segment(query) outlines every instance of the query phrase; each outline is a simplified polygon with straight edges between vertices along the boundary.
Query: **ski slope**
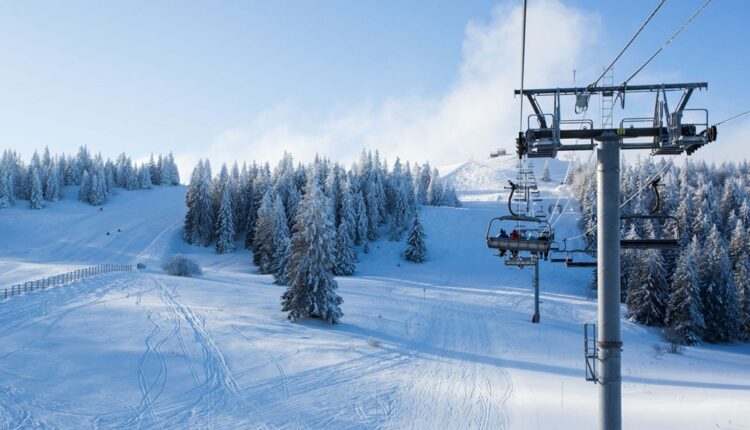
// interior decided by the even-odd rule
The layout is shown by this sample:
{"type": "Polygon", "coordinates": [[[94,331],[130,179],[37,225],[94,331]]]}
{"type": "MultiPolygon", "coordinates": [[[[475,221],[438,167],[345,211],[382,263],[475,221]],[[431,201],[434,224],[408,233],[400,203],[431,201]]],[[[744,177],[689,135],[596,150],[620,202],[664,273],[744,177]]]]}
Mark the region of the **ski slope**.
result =
{"type": "MultiPolygon", "coordinates": [[[[372,244],[370,254],[361,254],[356,276],[338,279],[343,302],[343,324],[332,327],[315,320],[292,325],[280,311],[281,287],[273,285],[271,277],[258,274],[247,251],[218,256],[209,248],[192,248],[180,240],[185,188],[179,187],[120,193],[102,211],[69,198],[38,212],[19,207],[0,211],[0,287],[77,267],[104,263],[147,264],[146,270],[104,275],[64,287],[31,293],[0,302],[0,428],[94,428],[489,429],[585,429],[597,427],[597,387],[584,379],[582,323],[596,321],[596,303],[587,289],[592,271],[544,263],[541,268],[541,324],[529,323],[533,307],[532,271],[506,267],[483,243],[488,219],[505,212],[503,183],[514,176],[515,160],[495,159],[484,162],[470,162],[442,173],[453,181],[466,201],[465,208],[422,207],[421,214],[427,236],[428,262],[417,266],[399,258],[405,244],[383,240],[372,244]],[[165,276],[157,262],[178,251],[189,254],[201,263],[205,274],[196,280],[165,276]]],[[[625,429],[750,429],[750,345],[686,347],[683,355],[657,354],[652,345],[662,343],[657,330],[623,322],[623,404],[625,429]]],[[[546,205],[557,201],[564,163],[551,163],[552,183],[540,183],[546,205]]],[[[557,225],[558,234],[575,234],[576,205],[572,203],[557,225]]],[[[536,162],[537,179],[545,163],[536,162]]]]}

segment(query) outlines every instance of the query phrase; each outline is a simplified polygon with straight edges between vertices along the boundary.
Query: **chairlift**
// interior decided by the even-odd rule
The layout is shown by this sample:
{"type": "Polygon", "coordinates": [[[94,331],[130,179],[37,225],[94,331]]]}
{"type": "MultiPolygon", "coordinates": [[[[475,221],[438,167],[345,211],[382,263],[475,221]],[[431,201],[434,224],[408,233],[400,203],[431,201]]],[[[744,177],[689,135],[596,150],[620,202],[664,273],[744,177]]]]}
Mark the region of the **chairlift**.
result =
{"type": "Polygon", "coordinates": [[[551,242],[553,238],[551,225],[545,220],[535,217],[515,214],[512,207],[513,196],[517,187],[513,182],[509,181],[511,192],[508,201],[508,208],[511,215],[496,217],[490,220],[486,235],[486,243],[489,248],[497,249],[500,256],[504,256],[509,250],[511,254],[510,260],[519,256],[519,252],[529,253],[535,258],[543,258],[547,259],[550,249],[551,242]],[[493,233],[493,225],[496,221],[500,224],[507,222],[515,223],[515,225],[506,229],[500,228],[493,233]],[[500,233],[504,230],[507,231],[516,230],[517,237],[504,236],[500,233]],[[534,228],[522,227],[521,223],[533,223],[538,226],[534,228]],[[538,232],[536,239],[532,232],[538,232]]]}
{"type": "MultiPolygon", "coordinates": [[[[649,214],[627,214],[621,215],[621,220],[648,220],[656,220],[662,227],[668,223],[672,223],[674,227],[673,231],[679,230],[679,225],[677,219],[673,216],[667,215],[660,213],[661,203],[660,195],[658,189],[660,185],[660,178],[656,178],[651,182],[651,186],[656,196],[655,203],[649,214]]],[[[637,239],[620,239],[621,249],[676,249],[680,247],[679,240],[677,236],[668,237],[637,239]]]]}

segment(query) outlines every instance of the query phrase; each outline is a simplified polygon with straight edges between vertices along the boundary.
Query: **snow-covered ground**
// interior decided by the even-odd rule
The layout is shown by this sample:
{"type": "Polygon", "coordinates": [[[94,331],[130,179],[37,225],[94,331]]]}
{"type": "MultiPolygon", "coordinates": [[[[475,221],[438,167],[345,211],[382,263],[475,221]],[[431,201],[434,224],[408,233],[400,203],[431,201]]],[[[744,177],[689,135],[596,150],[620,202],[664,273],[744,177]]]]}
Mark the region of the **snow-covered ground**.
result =
{"type": "MultiPolygon", "coordinates": [[[[77,267],[106,263],[147,263],[143,271],[105,275],[64,287],[26,294],[0,303],[0,428],[267,428],[584,429],[597,427],[597,386],[584,380],[582,324],[596,320],[596,305],[587,288],[592,271],[545,263],[541,267],[542,323],[530,324],[533,301],[530,270],[509,269],[483,244],[488,219],[505,212],[503,184],[514,176],[515,158],[508,157],[440,169],[468,200],[464,208],[421,208],[430,261],[420,265],[404,262],[399,255],[405,244],[382,240],[372,245],[370,254],[361,254],[356,276],[338,279],[345,314],[341,325],[332,327],[314,320],[292,325],[279,310],[282,288],[272,284],[271,277],[257,274],[248,251],[218,256],[209,248],[192,248],[180,240],[185,188],[178,187],[119,193],[103,210],[68,199],[38,212],[19,207],[0,211],[0,287],[77,267]],[[165,276],[157,265],[167,254],[188,253],[202,264],[205,274],[195,280],[165,276]]],[[[623,385],[625,429],[750,429],[750,345],[688,347],[681,355],[655,353],[654,344],[663,344],[657,331],[623,321],[623,385]]],[[[552,183],[540,183],[546,205],[556,202],[565,164],[551,161],[552,183]]],[[[556,227],[559,236],[575,232],[576,205],[571,204],[556,227]]],[[[544,162],[539,160],[535,167],[539,179],[544,162]]]]}

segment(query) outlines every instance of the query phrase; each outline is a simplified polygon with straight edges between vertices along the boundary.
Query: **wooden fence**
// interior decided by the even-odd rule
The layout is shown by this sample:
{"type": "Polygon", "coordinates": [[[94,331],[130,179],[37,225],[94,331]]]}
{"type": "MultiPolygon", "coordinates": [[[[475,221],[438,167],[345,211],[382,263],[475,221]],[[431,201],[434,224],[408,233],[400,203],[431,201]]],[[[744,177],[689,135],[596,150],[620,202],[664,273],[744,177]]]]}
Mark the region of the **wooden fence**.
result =
{"type": "Polygon", "coordinates": [[[99,265],[73,271],[49,277],[14,285],[4,289],[0,296],[5,299],[28,292],[69,284],[84,279],[106,273],[115,272],[132,271],[132,265],[99,265]]]}

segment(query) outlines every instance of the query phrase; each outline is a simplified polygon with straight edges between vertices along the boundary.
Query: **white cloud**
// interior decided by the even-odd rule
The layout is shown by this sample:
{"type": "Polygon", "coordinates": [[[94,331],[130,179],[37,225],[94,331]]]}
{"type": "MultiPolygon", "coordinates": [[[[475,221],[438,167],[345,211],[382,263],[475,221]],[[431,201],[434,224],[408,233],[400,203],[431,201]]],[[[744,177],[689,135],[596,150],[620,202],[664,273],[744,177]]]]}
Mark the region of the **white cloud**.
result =
{"type": "MultiPolygon", "coordinates": [[[[377,149],[391,161],[397,156],[416,161],[428,160],[435,165],[484,156],[497,147],[511,147],[518,127],[518,100],[512,93],[520,81],[521,10],[515,3],[497,5],[493,10],[489,22],[471,22],[467,25],[463,45],[463,57],[456,81],[443,95],[428,100],[397,96],[377,104],[365,102],[348,109],[329,113],[320,119],[299,111],[289,104],[274,107],[245,124],[219,134],[203,152],[182,155],[179,160],[183,173],[201,157],[208,157],[214,162],[234,160],[278,161],[283,151],[290,151],[296,159],[309,160],[316,153],[345,162],[355,160],[362,148],[377,149]]],[[[568,82],[573,70],[592,45],[599,27],[599,18],[564,4],[558,0],[540,0],[531,3],[527,22],[527,86],[556,85],[562,80],[568,82]]]]}

